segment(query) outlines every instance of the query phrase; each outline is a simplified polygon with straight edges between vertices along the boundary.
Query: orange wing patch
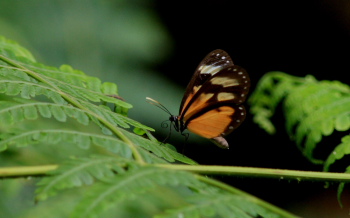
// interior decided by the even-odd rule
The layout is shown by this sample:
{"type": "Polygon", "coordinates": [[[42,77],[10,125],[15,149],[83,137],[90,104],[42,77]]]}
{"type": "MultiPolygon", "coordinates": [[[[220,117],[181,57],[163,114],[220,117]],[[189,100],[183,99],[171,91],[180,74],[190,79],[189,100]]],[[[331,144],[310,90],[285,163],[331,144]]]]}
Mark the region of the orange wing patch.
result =
{"type": "Polygon", "coordinates": [[[187,125],[187,129],[194,133],[206,138],[212,138],[220,136],[223,133],[227,134],[233,130],[233,127],[230,128],[230,124],[232,123],[232,117],[235,112],[235,109],[231,107],[227,106],[221,106],[221,107],[209,111],[200,116],[199,117],[189,121],[187,125]]]}
{"type": "Polygon", "coordinates": [[[201,85],[197,86],[194,86],[192,90],[192,92],[190,92],[186,99],[182,108],[186,108],[186,107],[189,102],[200,88],[203,86],[201,85]]]}
{"type": "Polygon", "coordinates": [[[196,98],[194,102],[192,102],[190,106],[186,112],[185,111],[184,120],[185,120],[189,119],[192,115],[196,113],[207,106],[209,101],[214,95],[214,93],[202,93],[196,98]]]}

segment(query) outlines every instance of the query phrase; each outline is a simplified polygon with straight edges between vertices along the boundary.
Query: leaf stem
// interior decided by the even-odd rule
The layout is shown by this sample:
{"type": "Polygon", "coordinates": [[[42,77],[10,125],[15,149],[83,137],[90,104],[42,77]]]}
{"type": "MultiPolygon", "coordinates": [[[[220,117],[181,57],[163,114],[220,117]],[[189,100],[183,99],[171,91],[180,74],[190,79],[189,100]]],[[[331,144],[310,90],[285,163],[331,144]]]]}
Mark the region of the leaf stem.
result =
{"type": "MultiPolygon", "coordinates": [[[[333,182],[350,182],[350,174],[343,173],[325,172],[304,171],[292,170],[277,169],[263,168],[245,167],[227,166],[217,166],[195,165],[188,165],[166,164],[154,164],[153,166],[175,170],[181,170],[193,172],[198,174],[209,175],[227,175],[243,177],[254,177],[265,178],[293,180],[301,181],[308,180],[314,181],[333,182]]],[[[56,169],[59,165],[45,165],[41,166],[36,166],[6,167],[0,168],[0,178],[13,177],[29,176],[33,176],[42,175],[52,170],[56,169]]]]}
{"type": "Polygon", "coordinates": [[[267,178],[293,180],[301,181],[306,180],[318,181],[331,182],[350,182],[350,174],[343,173],[325,172],[306,171],[292,170],[277,169],[265,168],[247,167],[227,166],[220,166],[188,165],[165,164],[157,164],[154,166],[171,169],[188,171],[201,174],[210,175],[221,174],[237,176],[267,178]]]}
{"type": "Polygon", "coordinates": [[[0,178],[17,177],[36,176],[40,176],[44,175],[50,171],[54,170],[58,168],[58,165],[44,165],[40,166],[30,166],[10,167],[6,167],[0,168],[0,178]]]}

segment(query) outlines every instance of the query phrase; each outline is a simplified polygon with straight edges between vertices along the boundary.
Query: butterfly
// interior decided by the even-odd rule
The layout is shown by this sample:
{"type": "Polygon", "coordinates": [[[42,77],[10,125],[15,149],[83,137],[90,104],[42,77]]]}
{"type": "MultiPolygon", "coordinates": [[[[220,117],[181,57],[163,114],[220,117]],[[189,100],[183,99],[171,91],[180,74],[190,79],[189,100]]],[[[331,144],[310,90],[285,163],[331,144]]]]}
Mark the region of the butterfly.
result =
{"type": "Polygon", "coordinates": [[[151,103],[156,105],[170,114],[170,120],[176,130],[182,134],[187,129],[191,132],[208,139],[221,148],[228,149],[229,145],[224,137],[240,126],[246,116],[246,112],[245,108],[242,104],[246,99],[250,86],[250,78],[246,71],[242,68],[234,64],[230,56],[223,50],[218,49],[209,53],[200,63],[187,87],[180,106],[179,115],[177,116],[172,115],[165,107],[158,102],[150,98],[147,98],[151,103]]]}

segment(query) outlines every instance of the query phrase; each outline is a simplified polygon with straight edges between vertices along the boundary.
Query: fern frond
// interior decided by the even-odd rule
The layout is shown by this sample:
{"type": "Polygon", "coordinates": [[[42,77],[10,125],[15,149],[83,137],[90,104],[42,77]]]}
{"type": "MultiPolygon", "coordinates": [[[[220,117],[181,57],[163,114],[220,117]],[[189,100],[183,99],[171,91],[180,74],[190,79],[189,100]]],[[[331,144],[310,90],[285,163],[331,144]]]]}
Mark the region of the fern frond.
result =
{"type": "Polygon", "coordinates": [[[50,99],[55,103],[60,104],[67,104],[67,102],[53,89],[45,84],[31,81],[33,80],[22,72],[14,70],[5,69],[0,71],[0,92],[10,96],[14,96],[19,95],[24,98],[28,98],[33,97],[39,95],[44,95],[50,99]]]}
{"type": "Polygon", "coordinates": [[[91,188],[84,198],[78,205],[72,215],[72,217],[98,217],[99,214],[110,207],[118,207],[117,203],[129,199],[131,199],[156,187],[159,185],[173,185],[186,184],[189,186],[194,186],[199,183],[192,174],[186,172],[176,171],[172,171],[151,167],[143,167],[118,176],[108,183],[97,184],[91,188]]]}
{"type": "Polygon", "coordinates": [[[94,156],[87,158],[73,159],[63,164],[56,170],[50,172],[49,175],[53,177],[48,177],[44,178],[36,184],[39,186],[36,192],[36,200],[44,200],[50,196],[56,195],[59,190],[82,186],[83,185],[90,185],[96,180],[101,180],[103,181],[109,179],[115,175],[115,173],[124,173],[127,161],[123,159],[109,156],[94,156]]]}
{"type": "MultiPolygon", "coordinates": [[[[125,116],[125,109],[119,108],[131,108],[131,105],[112,96],[117,96],[117,86],[112,83],[102,83],[99,79],[87,76],[83,72],[75,70],[65,64],[59,69],[47,66],[22,57],[18,57],[16,53],[2,49],[4,55],[0,58],[3,64],[0,68],[0,92],[8,96],[16,96],[32,100],[32,102],[18,102],[17,106],[14,102],[11,108],[8,103],[3,103],[3,110],[1,115],[8,124],[17,124],[18,121],[37,119],[39,114],[46,118],[52,117],[61,122],[67,122],[67,117],[71,117],[85,125],[89,124],[90,120],[99,126],[104,134],[109,135],[115,134],[123,141],[129,144],[136,158],[140,158],[137,149],[132,145],[132,141],[124,136],[122,132],[116,127],[129,128],[131,125],[137,128],[154,131],[153,129],[139,123],[125,116]],[[105,103],[112,103],[116,105],[120,114],[112,112],[110,108],[103,105],[105,103]],[[35,97],[45,95],[51,102],[38,101],[35,97]],[[105,102],[100,105],[92,104],[95,102],[105,102]]],[[[167,160],[174,160],[170,155],[167,160]]],[[[156,149],[152,149],[159,155],[156,149]]],[[[2,146],[3,150],[7,146],[2,146]]],[[[131,138],[136,135],[130,135],[131,138]]]]}
{"type": "Polygon", "coordinates": [[[120,130],[128,137],[130,137],[130,140],[136,145],[145,149],[151,152],[155,155],[159,157],[163,158],[169,162],[179,161],[183,163],[190,164],[197,164],[196,162],[189,158],[175,151],[164,144],[159,144],[161,143],[157,141],[157,142],[149,140],[139,136],[137,137],[131,137],[133,134],[124,130],[120,130]]]}
{"type": "MultiPolygon", "coordinates": [[[[343,191],[345,187],[346,183],[343,182],[339,184],[337,192],[337,199],[340,206],[341,207],[343,208],[342,200],[341,199],[343,191]]],[[[348,166],[345,171],[345,173],[350,173],[350,166],[348,166]]]]}
{"type": "Polygon", "coordinates": [[[115,104],[117,106],[123,107],[128,109],[132,107],[131,105],[117,98],[111,97],[112,96],[118,96],[117,86],[113,83],[107,82],[102,83],[98,78],[92,77],[86,75],[81,71],[74,69],[68,65],[63,65],[59,68],[49,67],[39,63],[26,61],[24,64],[23,62],[17,67],[11,67],[9,66],[6,68],[21,71],[23,71],[32,75],[38,73],[38,78],[47,83],[52,84],[57,88],[83,101],[101,102],[102,101],[115,104]],[[23,65],[23,68],[18,67],[23,65]]]}
{"type": "MultiPolygon", "coordinates": [[[[275,72],[265,75],[261,80],[261,82],[249,101],[252,106],[252,112],[254,115],[254,119],[261,127],[270,126],[274,127],[270,120],[278,103],[282,101],[286,122],[286,129],[291,138],[296,141],[298,147],[309,160],[315,163],[323,163],[323,160],[315,159],[313,155],[315,149],[324,136],[329,136],[335,131],[348,131],[350,127],[350,87],[337,81],[318,81],[309,76],[302,78],[293,77],[283,73],[275,72]]],[[[332,161],[332,153],[325,166],[325,170],[332,161]]],[[[268,132],[273,133],[275,128],[265,128],[268,132]]],[[[333,153],[339,155],[336,147],[333,153]]]]}
{"type": "Polygon", "coordinates": [[[67,104],[65,105],[50,103],[30,101],[24,101],[18,98],[17,101],[11,102],[6,102],[4,101],[0,102],[0,119],[3,119],[5,122],[1,125],[11,125],[16,122],[19,122],[25,120],[34,120],[38,118],[38,114],[45,118],[49,118],[54,117],[57,121],[64,122],[67,120],[67,116],[76,119],[80,123],[84,125],[88,125],[91,119],[93,121],[102,128],[105,128],[98,119],[94,119],[93,113],[97,114],[104,118],[109,122],[116,126],[120,126],[124,128],[128,128],[131,127],[127,124],[131,124],[138,128],[141,128],[147,130],[152,130],[152,129],[128,118],[122,115],[115,113],[111,111],[107,108],[102,106],[99,107],[91,104],[86,105],[91,110],[87,111],[72,106],[67,104]]]}
{"type": "MultiPolygon", "coordinates": [[[[34,97],[38,95],[44,95],[53,101],[54,103],[62,105],[67,105],[68,103],[58,94],[56,90],[51,88],[46,85],[39,82],[33,82],[27,75],[20,71],[10,70],[6,69],[1,71],[2,75],[11,77],[15,80],[12,81],[7,79],[0,80],[0,93],[12,96],[21,95],[22,98],[28,99],[34,97]],[[15,77],[12,75],[16,74],[13,72],[17,72],[15,77]]],[[[126,128],[130,127],[126,123],[127,121],[130,125],[134,125],[135,127],[154,130],[150,128],[119,114],[113,112],[109,109],[104,108],[104,110],[97,106],[88,102],[88,100],[93,100],[93,97],[85,98],[81,96],[84,96],[81,91],[77,92],[71,91],[74,89],[70,88],[70,94],[75,93],[77,97],[86,108],[95,113],[97,113],[110,122],[113,122],[114,125],[119,125],[126,128]],[[113,119],[108,119],[110,117],[113,119]]],[[[105,94],[100,94],[100,98],[95,99],[96,102],[102,99],[107,102],[117,103],[121,100],[106,96],[105,94]]],[[[123,102],[124,103],[118,103],[118,106],[129,107],[127,103],[123,102]]],[[[113,88],[110,88],[106,90],[113,90],[113,88]]]]}
{"type": "Polygon", "coordinates": [[[274,113],[277,106],[295,85],[300,84],[300,81],[294,77],[284,74],[280,72],[271,72],[261,78],[255,90],[251,95],[248,101],[251,106],[250,110],[252,114],[254,114],[253,120],[262,128],[270,134],[275,134],[276,130],[274,126],[270,120],[274,113]]]}
{"type": "MultiPolygon", "coordinates": [[[[2,134],[0,144],[0,151],[7,149],[9,147],[23,147],[39,143],[52,144],[71,144],[83,149],[89,149],[91,144],[102,147],[109,151],[126,158],[131,158],[131,151],[128,145],[124,142],[115,137],[81,131],[62,129],[37,129],[39,130],[24,131],[14,134],[2,134]]],[[[167,147],[156,142],[152,142],[141,137],[120,129],[126,136],[130,138],[135,145],[139,146],[138,150],[142,153],[142,157],[150,163],[163,163],[165,162],[152,156],[156,155],[159,159],[160,158],[169,162],[174,162],[175,160],[189,164],[197,164],[194,161],[182,155],[167,147]],[[144,148],[147,151],[143,151],[144,148]]]]}
{"type": "Polygon", "coordinates": [[[350,154],[350,136],[348,135],[346,136],[344,136],[341,140],[341,142],[333,151],[328,157],[324,164],[324,171],[329,171],[330,166],[335,163],[335,161],[342,159],[344,156],[350,154]]]}
{"type": "Polygon", "coordinates": [[[160,168],[150,167],[145,167],[137,168],[112,178],[108,182],[96,184],[89,190],[73,212],[71,217],[98,217],[100,214],[113,208],[118,208],[120,204],[126,201],[131,201],[136,198],[139,199],[147,199],[147,193],[157,190],[161,187],[179,190],[187,190],[182,192],[185,205],[169,211],[165,214],[159,214],[154,217],[177,217],[181,216],[188,217],[202,217],[206,216],[231,217],[295,217],[273,211],[269,208],[261,205],[258,199],[250,197],[249,195],[228,193],[219,188],[202,182],[194,175],[188,172],[165,170],[160,168]]]}
{"type": "Polygon", "coordinates": [[[189,197],[188,202],[189,204],[183,207],[178,208],[174,210],[167,210],[165,214],[154,216],[157,218],[174,218],[179,217],[180,213],[184,217],[224,217],[222,218],[231,217],[243,218],[262,217],[282,217],[275,214],[256,204],[252,204],[251,200],[243,196],[225,193],[214,193],[208,194],[198,193],[193,196],[189,197]]]}
{"type": "Polygon", "coordinates": [[[21,46],[16,42],[12,40],[6,39],[5,37],[1,36],[0,37],[0,49],[1,53],[7,51],[11,51],[13,52],[15,57],[22,57],[29,60],[33,62],[35,62],[35,58],[33,56],[28,50],[21,46]]]}
{"type": "Polygon", "coordinates": [[[52,144],[64,143],[65,144],[72,144],[79,147],[83,149],[88,149],[90,146],[92,144],[103,147],[109,151],[120,155],[126,158],[131,158],[131,151],[126,143],[114,137],[100,134],[96,134],[85,132],[81,132],[72,130],[56,129],[46,129],[44,130],[35,130],[13,134],[3,134],[1,138],[0,145],[0,150],[3,150],[10,146],[23,147],[30,145],[39,143],[52,144]]]}

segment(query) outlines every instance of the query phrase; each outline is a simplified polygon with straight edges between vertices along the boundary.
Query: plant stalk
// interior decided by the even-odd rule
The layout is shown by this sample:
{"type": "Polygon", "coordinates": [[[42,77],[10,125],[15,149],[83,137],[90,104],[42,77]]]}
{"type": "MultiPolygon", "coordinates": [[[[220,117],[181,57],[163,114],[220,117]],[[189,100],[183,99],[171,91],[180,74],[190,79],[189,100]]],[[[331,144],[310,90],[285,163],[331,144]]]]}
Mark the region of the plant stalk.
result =
{"type": "Polygon", "coordinates": [[[279,169],[263,168],[249,167],[227,166],[221,166],[209,165],[211,166],[203,165],[188,165],[166,164],[157,164],[154,166],[176,170],[183,170],[205,175],[227,175],[243,177],[250,177],[269,178],[283,180],[295,180],[300,181],[309,180],[313,181],[336,182],[350,182],[350,174],[343,173],[325,172],[306,171],[292,170],[279,169]]]}
{"type": "MultiPolygon", "coordinates": [[[[244,177],[250,177],[269,178],[283,180],[288,180],[307,181],[305,180],[328,182],[350,182],[350,174],[343,173],[325,172],[304,171],[279,169],[261,168],[248,167],[226,166],[188,165],[166,164],[154,164],[153,166],[175,170],[179,170],[188,171],[199,174],[206,175],[226,175],[244,177]]],[[[44,175],[50,171],[56,169],[59,165],[45,165],[41,166],[32,166],[10,167],[6,167],[0,168],[0,178],[44,175]]]]}

